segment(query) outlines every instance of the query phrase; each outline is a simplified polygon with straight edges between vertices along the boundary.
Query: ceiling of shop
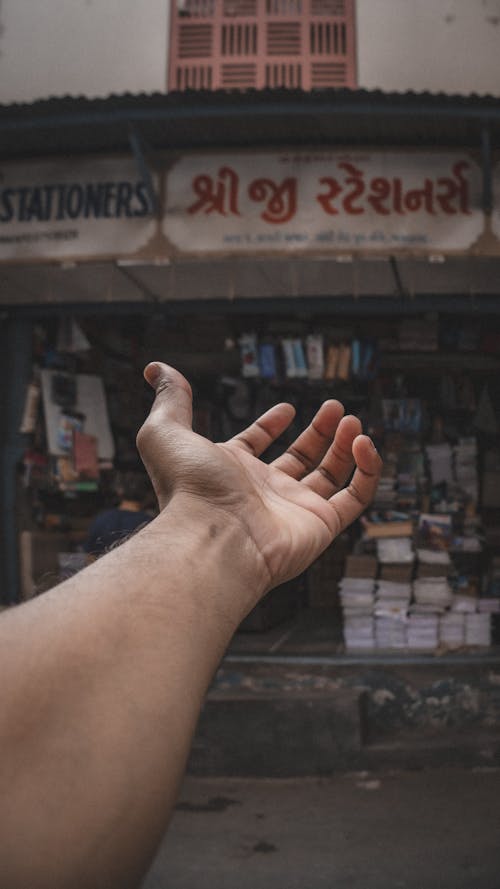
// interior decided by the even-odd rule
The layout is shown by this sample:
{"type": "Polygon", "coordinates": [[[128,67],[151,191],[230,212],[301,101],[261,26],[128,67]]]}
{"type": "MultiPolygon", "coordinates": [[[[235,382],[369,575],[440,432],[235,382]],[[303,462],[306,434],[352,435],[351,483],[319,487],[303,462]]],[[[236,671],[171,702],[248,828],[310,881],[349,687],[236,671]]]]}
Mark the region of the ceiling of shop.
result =
{"type": "Polygon", "coordinates": [[[445,297],[481,300],[500,296],[500,259],[454,258],[436,262],[425,259],[376,260],[354,259],[347,261],[328,259],[243,259],[178,262],[167,265],[100,263],[84,263],[76,265],[33,265],[0,267],[0,304],[7,306],[51,305],[55,307],[127,304],[185,304],[195,301],[223,301],[229,305],[243,301],[297,299],[342,299],[372,301],[374,306],[382,299],[391,300],[405,300],[410,304],[421,297],[445,297]]]}

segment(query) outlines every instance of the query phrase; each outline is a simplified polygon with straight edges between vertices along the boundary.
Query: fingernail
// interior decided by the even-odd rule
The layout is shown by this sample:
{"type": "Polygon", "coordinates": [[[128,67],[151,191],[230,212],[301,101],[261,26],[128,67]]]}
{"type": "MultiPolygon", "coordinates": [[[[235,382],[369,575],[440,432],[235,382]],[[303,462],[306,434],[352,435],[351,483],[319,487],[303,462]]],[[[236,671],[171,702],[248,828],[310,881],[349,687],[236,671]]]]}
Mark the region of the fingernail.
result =
{"type": "Polygon", "coordinates": [[[373,450],[376,452],[377,452],[377,449],[372,439],[370,438],[368,439],[371,445],[373,450]]]}
{"type": "Polygon", "coordinates": [[[148,383],[153,387],[154,387],[158,380],[160,376],[161,372],[159,365],[153,362],[147,365],[144,371],[144,376],[148,383]]]}

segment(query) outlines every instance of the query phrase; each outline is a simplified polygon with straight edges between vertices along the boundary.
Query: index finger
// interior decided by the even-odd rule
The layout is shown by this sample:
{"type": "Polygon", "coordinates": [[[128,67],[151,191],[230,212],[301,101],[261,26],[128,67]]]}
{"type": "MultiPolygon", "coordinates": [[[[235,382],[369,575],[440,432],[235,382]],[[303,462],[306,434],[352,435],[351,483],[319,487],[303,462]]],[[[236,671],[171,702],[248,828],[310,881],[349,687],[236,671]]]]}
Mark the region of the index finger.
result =
{"type": "Polygon", "coordinates": [[[240,448],[258,457],[288,428],[295,415],[295,408],[289,403],[279,403],[271,408],[244,430],[230,439],[226,444],[240,448]]]}

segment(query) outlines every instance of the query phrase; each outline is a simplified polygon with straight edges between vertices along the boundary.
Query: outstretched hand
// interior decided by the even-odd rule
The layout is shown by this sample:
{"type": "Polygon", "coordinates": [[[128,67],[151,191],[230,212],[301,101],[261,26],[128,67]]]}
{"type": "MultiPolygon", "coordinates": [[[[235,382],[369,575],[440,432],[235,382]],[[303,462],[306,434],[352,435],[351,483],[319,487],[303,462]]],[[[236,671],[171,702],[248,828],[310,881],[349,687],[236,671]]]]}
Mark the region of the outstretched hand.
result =
{"type": "Polygon", "coordinates": [[[299,574],[309,566],[340,532],[361,515],[375,494],[382,466],[381,460],[370,438],[362,434],[360,421],[353,416],[344,416],[343,405],[333,399],[324,402],[310,424],[287,450],[268,466],[258,458],[289,426],[296,414],[292,405],[284,403],[275,405],[241,433],[224,443],[215,444],[192,431],[192,394],[188,382],[177,370],[156,361],[145,368],[145,378],[155,390],[156,396],[150,414],[138,433],[138,447],[156,493],[161,511],[165,509],[173,498],[184,497],[190,514],[200,507],[204,512],[239,526],[245,535],[241,558],[249,558],[261,593],[299,574]]]}

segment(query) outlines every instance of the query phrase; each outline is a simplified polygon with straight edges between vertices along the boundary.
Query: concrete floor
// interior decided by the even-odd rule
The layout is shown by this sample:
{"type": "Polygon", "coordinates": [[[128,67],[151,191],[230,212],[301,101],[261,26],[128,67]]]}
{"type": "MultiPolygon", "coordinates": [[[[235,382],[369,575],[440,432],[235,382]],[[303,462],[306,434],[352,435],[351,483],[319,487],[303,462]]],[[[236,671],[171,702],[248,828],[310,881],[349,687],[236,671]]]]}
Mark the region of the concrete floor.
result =
{"type": "Polygon", "coordinates": [[[339,774],[329,779],[186,779],[172,824],[142,889],[500,889],[500,769],[484,767],[470,770],[447,769],[407,772],[339,774]]]}

